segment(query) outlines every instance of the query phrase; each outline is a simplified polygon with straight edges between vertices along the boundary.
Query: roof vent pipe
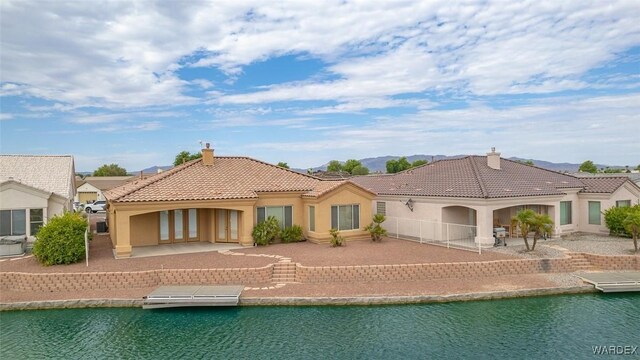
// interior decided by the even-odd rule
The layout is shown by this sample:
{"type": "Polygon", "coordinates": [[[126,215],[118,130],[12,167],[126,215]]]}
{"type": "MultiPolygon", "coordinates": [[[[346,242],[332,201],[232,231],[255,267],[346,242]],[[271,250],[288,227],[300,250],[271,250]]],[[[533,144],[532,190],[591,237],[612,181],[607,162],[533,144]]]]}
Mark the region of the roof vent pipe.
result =
{"type": "Polygon", "coordinates": [[[492,147],[490,153],[487,153],[487,164],[490,168],[494,169],[499,170],[501,169],[501,165],[500,154],[495,151],[495,147],[492,147]]]}

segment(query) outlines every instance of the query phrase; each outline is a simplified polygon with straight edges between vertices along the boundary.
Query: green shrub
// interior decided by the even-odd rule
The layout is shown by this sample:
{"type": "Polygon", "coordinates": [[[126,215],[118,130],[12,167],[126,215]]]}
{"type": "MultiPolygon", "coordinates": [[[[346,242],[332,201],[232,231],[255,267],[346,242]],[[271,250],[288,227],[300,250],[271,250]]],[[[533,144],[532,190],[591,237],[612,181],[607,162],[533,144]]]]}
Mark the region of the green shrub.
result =
{"type": "Polygon", "coordinates": [[[387,236],[387,232],[380,224],[386,220],[384,215],[380,214],[375,214],[373,217],[373,221],[363,229],[369,232],[371,237],[372,241],[381,241],[383,236],[387,236]]]}
{"type": "Polygon", "coordinates": [[[607,227],[610,231],[610,235],[623,236],[627,237],[631,237],[631,233],[626,230],[623,223],[626,218],[634,211],[638,211],[640,209],[640,205],[636,205],[631,207],[613,207],[608,209],[604,211],[604,215],[605,221],[607,227]]]}
{"type": "Polygon", "coordinates": [[[337,247],[341,246],[346,245],[346,241],[343,237],[339,235],[339,231],[337,229],[333,228],[329,230],[329,232],[332,237],[331,242],[331,246],[333,247],[337,247]]]}
{"type": "Polygon", "coordinates": [[[36,240],[33,249],[33,254],[39,262],[46,266],[62,264],[69,264],[77,262],[83,259],[85,255],[85,246],[84,235],[88,225],[85,219],[77,213],[70,212],[66,212],[60,216],[55,216],[45,225],[40,229],[36,236],[36,240]]]}
{"type": "Polygon", "coordinates": [[[257,224],[254,228],[252,232],[252,236],[254,241],[257,245],[268,245],[276,240],[280,233],[280,226],[278,221],[274,216],[269,216],[266,220],[262,222],[257,224]]]}
{"type": "Polygon", "coordinates": [[[283,243],[299,242],[304,240],[302,227],[298,225],[294,225],[281,231],[280,237],[283,243]]]}

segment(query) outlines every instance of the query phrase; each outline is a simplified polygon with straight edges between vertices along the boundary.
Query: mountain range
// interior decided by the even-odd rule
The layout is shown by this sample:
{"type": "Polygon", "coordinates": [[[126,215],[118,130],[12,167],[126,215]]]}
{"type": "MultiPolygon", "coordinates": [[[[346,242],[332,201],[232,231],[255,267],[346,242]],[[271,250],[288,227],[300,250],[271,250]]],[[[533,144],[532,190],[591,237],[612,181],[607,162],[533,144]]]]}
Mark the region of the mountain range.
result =
{"type": "MultiPolygon", "coordinates": [[[[581,164],[569,163],[555,163],[547,161],[532,159],[527,159],[516,157],[510,157],[509,160],[518,161],[532,161],[535,166],[559,172],[577,172],[581,164]]],[[[400,156],[381,156],[379,157],[365,158],[359,160],[363,166],[367,167],[371,173],[376,172],[386,172],[386,162],[390,160],[396,160],[400,158],[400,156]]],[[[417,154],[415,155],[406,156],[407,160],[411,163],[417,160],[426,160],[430,162],[447,159],[453,159],[465,157],[469,155],[455,155],[451,156],[441,155],[433,155],[417,154]]],[[[597,169],[610,167],[613,168],[625,168],[621,166],[613,166],[601,164],[596,164],[597,169]]],[[[326,170],[328,163],[327,163],[317,167],[311,168],[311,171],[326,170]]],[[[297,171],[306,173],[308,169],[292,169],[297,171]]]]}

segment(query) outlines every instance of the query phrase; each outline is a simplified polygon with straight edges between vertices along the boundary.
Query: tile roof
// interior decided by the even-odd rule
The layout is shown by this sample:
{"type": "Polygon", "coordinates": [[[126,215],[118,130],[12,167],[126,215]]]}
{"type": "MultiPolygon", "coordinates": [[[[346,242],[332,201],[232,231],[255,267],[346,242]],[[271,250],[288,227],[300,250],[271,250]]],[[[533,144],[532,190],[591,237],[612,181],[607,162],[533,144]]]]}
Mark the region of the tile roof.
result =
{"type": "Polygon", "coordinates": [[[75,174],[73,157],[69,155],[61,156],[17,155],[0,155],[0,183],[10,180],[13,180],[28,186],[48,192],[56,194],[66,199],[73,198],[74,192],[74,180],[75,174]]]}
{"type": "Polygon", "coordinates": [[[367,176],[355,177],[351,181],[380,195],[404,195],[446,197],[485,198],[500,198],[545,195],[559,195],[563,194],[562,188],[584,188],[583,183],[575,177],[533,166],[524,165],[517,162],[501,158],[501,170],[493,169],[487,166],[487,156],[468,156],[463,158],[441,160],[396,174],[388,175],[367,176]]]}
{"type": "Polygon", "coordinates": [[[324,179],[318,182],[314,189],[302,195],[304,197],[312,197],[316,198],[324,195],[341,186],[345,184],[350,184],[369,192],[373,195],[376,195],[369,190],[362,188],[360,185],[356,184],[349,180],[332,180],[324,179]]]}
{"type": "Polygon", "coordinates": [[[323,181],[317,178],[246,157],[228,157],[216,156],[212,166],[207,166],[202,163],[202,159],[197,159],[143,180],[135,180],[106,192],[105,197],[111,201],[122,202],[200,200],[242,199],[257,198],[257,193],[266,192],[300,192],[311,197],[317,197],[347,182],[348,181],[323,181]]]}
{"type": "Polygon", "coordinates": [[[580,178],[580,181],[585,185],[584,189],[580,192],[587,193],[612,193],[615,191],[626,182],[628,181],[633,184],[628,177],[624,176],[614,177],[607,176],[605,177],[588,177],[580,178]]]}
{"type": "Polygon", "coordinates": [[[83,183],[88,183],[100,190],[105,191],[122,185],[137,178],[138,177],[132,176],[106,176],[104,177],[88,177],[84,178],[83,183]]]}

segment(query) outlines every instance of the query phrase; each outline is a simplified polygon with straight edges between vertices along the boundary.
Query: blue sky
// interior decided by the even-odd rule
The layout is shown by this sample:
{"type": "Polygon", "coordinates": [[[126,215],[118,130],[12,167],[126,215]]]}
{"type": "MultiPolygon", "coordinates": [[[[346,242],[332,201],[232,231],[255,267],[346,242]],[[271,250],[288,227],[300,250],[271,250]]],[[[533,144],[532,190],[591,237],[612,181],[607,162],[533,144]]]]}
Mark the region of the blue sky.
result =
{"type": "Polygon", "coordinates": [[[484,154],[493,146],[504,155],[560,162],[581,162],[587,159],[611,165],[639,165],[640,156],[640,3],[636,1],[549,1],[496,2],[406,1],[382,2],[358,1],[287,1],[207,2],[151,1],[72,2],[3,0],[0,4],[0,149],[1,153],[73,154],[78,171],[91,171],[104,163],[117,163],[131,171],[172,162],[175,154],[183,150],[199,152],[199,141],[211,142],[218,155],[246,155],[273,163],[282,161],[299,168],[318,166],[330,160],[393,155],[432,154],[484,154]]]}

